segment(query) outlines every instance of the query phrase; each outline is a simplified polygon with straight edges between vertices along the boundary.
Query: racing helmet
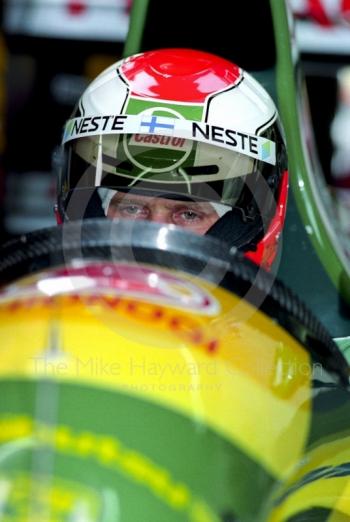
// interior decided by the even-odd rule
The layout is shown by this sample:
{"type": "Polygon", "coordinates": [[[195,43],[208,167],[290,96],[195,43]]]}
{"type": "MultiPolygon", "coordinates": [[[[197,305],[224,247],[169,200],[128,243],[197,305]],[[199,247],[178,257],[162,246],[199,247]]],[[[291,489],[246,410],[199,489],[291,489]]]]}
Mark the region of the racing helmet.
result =
{"type": "Polygon", "coordinates": [[[195,49],[171,48],[143,52],[125,58],[110,66],[92,81],[80,98],[70,119],[66,122],[63,135],[63,154],[58,181],[58,200],[56,211],[59,221],[108,216],[108,206],[116,194],[145,198],[160,198],[179,202],[210,203],[217,212],[217,218],[205,233],[216,237],[245,252],[252,260],[269,268],[276,256],[278,239],[283,227],[288,187],[286,157],[283,133],[275,103],[259,82],[237,65],[216,55],[195,49]]]}

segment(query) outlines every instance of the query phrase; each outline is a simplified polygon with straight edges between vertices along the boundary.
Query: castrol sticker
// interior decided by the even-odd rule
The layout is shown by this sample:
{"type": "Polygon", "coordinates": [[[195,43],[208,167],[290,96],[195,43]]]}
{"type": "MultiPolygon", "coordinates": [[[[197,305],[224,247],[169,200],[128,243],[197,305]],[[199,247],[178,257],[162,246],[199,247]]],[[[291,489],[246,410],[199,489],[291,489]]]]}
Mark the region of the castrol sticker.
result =
{"type": "Polygon", "coordinates": [[[157,135],[137,134],[133,134],[129,142],[129,145],[137,145],[135,146],[146,144],[151,147],[154,146],[160,147],[164,146],[168,149],[175,150],[190,150],[192,145],[191,141],[187,140],[184,138],[157,135]]]}
{"type": "Polygon", "coordinates": [[[123,143],[125,153],[129,160],[136,166],[143,170],[147,170],[151,167],[153,172],[166,172],[170,169],[174,169],[180,166],[189,156],[193,148],[194,142],[184,138],[168,136],[145,134],[133,134],[130,139],[124,137],[123,143]],[[157,167],[154,166],[154,156],[157,156],[157,167]]]}

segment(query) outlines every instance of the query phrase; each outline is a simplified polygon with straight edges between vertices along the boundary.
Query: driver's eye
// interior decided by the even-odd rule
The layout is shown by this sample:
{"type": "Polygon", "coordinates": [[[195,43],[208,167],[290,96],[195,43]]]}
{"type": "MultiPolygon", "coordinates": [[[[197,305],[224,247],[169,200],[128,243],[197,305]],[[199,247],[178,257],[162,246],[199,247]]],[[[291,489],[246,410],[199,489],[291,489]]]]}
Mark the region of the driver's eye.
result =
{"type": "Polygon", "coordinates": [[[136,214],[142,212],[143,209],[144,208],[136,205],[127,205],[129,206],[122,207],[121,210],[130,214],[136,214]]]}
{"type": "Polygon", "coordinates": [[[198,215],[197,213],[191,210],[187,210],[182,212],[182,215],[185,219],[192,220],[199,216],[198,215]]]}
{"type": "Polygon", "coordinates": [[[122,217],[134,219],[148,219],[150,212],[147,206],[141,204],[133,203],[119,203],[111,205],[110,207],[115,217],[122,217]]]}
{"type": "Polygon", "coordinates": [[[182,226],[186,226],[196,224],[203,220],[204,216],[201,212],[198,212],[190,208],[181,208],[174,212],[173,215],[172,220],[174,224],[182,226]]]}

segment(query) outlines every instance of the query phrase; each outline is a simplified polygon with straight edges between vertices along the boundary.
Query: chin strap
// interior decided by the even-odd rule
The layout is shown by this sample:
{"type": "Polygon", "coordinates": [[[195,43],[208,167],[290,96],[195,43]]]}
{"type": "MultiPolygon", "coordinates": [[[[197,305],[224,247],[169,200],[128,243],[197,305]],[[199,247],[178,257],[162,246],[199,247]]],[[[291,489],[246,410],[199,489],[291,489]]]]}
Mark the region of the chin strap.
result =
{"type": "Polygon", "coordinates": [[[232,247],[233,246],[245,252],[248,251],[253,251],[256,249],[258,241],[263,237],[264,231],[263,222],[260,216],[257,216],[253,219],[245,219],[241,209],[237,208],[234,208],[219,219],[205,234],[216,238],[227,243],[232,247]]]}

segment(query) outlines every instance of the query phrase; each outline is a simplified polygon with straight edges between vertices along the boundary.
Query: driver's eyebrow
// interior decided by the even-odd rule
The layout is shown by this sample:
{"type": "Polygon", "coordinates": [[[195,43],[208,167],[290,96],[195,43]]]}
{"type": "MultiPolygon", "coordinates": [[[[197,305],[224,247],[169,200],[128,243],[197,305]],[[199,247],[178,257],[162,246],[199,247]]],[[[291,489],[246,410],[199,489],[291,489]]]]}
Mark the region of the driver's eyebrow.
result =
{"type": "MultiPolygon", "coordinates": [[[[199,202],[193,202],[174,200],[162,201],[163,206],[168,209],[181,208],[188,208],[196,210],[202,209],[203,205],[199,202]]],[[[156,197],[148,201],[142,201],[138,199],[126,198],[119,200],[115,200],[110,202],[117,205],[120,204],[129,204],[145,206],[149,206],[152,202],[157,201],[156,197]]]]}
{"type": "MultiPolygon", "coordinates": [[[[174,200],[171,199],[167,200],[162,198],[162,204],[165,209],[170,210],[187,209],[195,211],[199,211],[204,212],[213,211],[213,209],[205,207],[207,206],[201,202],[174,200]]],[[[125,196],[127,197],[120,199],[111,199],[110,205],[118,206],[121,205],[135,205],[144,207],[148,207],[152,206],[152,202],[157,201],[157,197],[152,198],[148,201],[139,200],[139,199],[125,196]]]]}
{"type": "Polygon", "coordinates": [[[135,204],[144,206],[148,204],[146,202],[135,199],[126,198],[118,199],[113,199],[112,197],[111,203],[114,204],[135,204]]]}

